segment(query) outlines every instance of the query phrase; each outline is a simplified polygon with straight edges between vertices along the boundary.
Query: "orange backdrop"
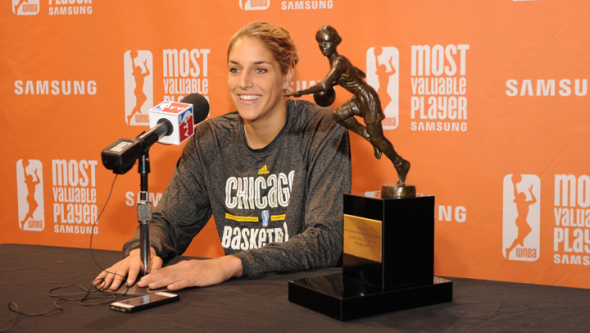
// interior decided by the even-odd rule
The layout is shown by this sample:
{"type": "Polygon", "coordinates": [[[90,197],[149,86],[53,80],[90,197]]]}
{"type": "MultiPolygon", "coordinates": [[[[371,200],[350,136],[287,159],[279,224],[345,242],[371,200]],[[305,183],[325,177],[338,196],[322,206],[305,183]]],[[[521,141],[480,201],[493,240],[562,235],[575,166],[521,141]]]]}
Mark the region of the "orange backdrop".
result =
{"type": "MultiPolygon", "coordinates": [[[[588,43],[590,39],[589,2],[582,0],[497,1],[491,2],[460,0],[431,1],[255,0],[99,1],[83,0],[11,0],[0,7],[0,130],[2,188],[0,198],[2,212],[0,242],[87,247],[93,230],[93,248],[119,249],[137,227],[135,202],[139,188],[139,176],[134,169],[116,180],[108,203],[95,228],[92,224],[106,203],[115,176],[101,165],[100,151],[118,138],[132,138],[147,128],[147,109],[163,100],[178,99],[191,91],[209,98],[212,117],[234,110],[226,90],[226,48],[229,37],[249,21],[264,20],[285,26],[292,34],[300,51],[299,77],[293,89],[305,87],[322,78],[328,69],[327,60],[321,55],[314,38],[317,28],[329,23],[344,37],[338,51],[367,73],[367,81],[379,91],[387,118],[384,122],[385,133],[401,155],[413,162],[407,181],[417,186],[417,192],[436,196],[435,274],[440,275],[590,288],[590,165],[590,116],[588,43]]],[[[396,174],[388,159],[376,160],[368,143],[352,134],[353,193],[379,190],[382,183],[395,182],[396,174]]],[[[157,145],[151,149],[150,189],[156,206],[166,186],[182,147],[157,145]]],[[[213,257],[222,254],[212,221],[193,242],[186,255],[213,257]]],[[[336,107],[350,97],[346,91],[337,90],[336,107]]]]}

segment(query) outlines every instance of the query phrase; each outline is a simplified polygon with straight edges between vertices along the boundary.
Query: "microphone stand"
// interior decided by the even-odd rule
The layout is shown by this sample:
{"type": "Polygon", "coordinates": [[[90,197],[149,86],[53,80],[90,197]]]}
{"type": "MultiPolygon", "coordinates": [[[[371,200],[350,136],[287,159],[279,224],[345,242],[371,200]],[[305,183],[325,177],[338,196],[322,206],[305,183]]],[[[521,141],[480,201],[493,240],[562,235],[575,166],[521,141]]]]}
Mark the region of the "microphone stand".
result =
{"type": "Polygon", "coordinates": [[[150,171],[149,156],[147,150],[143,152],[138,161],[138,170],[141,179],[140,184],[140,189],[141,189],[137,203],[137,209],[138,219],[140,226],[140,254],[143,266],[143,275],[147,275],[147,271],[150,266],[150,248],[149,225],[152,215],[152,205],[149,199],[148,184],[148,175],[150,171]]]}

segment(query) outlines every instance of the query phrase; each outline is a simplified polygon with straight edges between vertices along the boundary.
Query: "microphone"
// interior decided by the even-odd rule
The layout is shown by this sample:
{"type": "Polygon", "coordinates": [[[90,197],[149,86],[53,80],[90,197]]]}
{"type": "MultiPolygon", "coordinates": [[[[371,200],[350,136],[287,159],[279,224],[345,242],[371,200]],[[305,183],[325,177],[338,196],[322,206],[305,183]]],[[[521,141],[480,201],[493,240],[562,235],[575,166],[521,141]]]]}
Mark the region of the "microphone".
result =
{"type": "Polygon", "coordinates": [[[208,116],[209,110],[209,105],[205,97],[199,94],[194,93],[186,96],[179,102],[175,102],[165,101],[150,109],[149,112],[149,118],[150,128],[154,129],[159,126],[166,127],[167,131],[164,136],[159,136],[158,142],[163,143],[179,145],[194,134],[194,125],[202,121],[208,116]]]}
{"type": "Polygon", "coordinates": [[[166,143],[178,145],[185,141],[194,134],[194,125],[199,123],[205,119],[209,113],[209,105],[207,99],[199,94],[194,93],[186,96],[179,102],[164,101],[149,110],[150,130],[142,133],[133,139],[119,139],[110,145],[103,149],[101,154],[103,164],[107,169],[111,170],[116,174],[124,174],[130,170],[141,155],[148,152],[150,147],[156,142],[166,143]]]}

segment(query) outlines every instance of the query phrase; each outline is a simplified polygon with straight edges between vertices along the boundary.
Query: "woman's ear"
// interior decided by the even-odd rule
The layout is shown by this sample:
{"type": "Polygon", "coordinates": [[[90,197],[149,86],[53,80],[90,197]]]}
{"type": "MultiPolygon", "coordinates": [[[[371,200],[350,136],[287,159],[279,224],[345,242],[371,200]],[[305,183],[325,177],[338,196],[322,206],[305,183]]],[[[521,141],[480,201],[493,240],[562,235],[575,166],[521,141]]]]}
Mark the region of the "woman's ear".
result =
{"type": "Polygon", "coordinates": [[[292,68],[290,68],[284,76],[283,88],[284,90],[288,89],[292,81],[293,77],[294,69],[292,68]]]}

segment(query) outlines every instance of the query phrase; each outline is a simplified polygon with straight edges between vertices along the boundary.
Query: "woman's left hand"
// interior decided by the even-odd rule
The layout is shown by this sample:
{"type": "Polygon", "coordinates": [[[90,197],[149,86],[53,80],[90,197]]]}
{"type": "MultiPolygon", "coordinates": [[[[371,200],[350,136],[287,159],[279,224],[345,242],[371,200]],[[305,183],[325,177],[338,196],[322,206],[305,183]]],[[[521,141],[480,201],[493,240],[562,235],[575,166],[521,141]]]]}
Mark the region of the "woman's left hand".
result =
{"type": "Polygon", "coordinates": [[[173,265],[167,266],[151,273],[143,277],[137,284],[140,287],[147,287],[150,289],[158,289],[166,287],[169,290],[178,290],[189,287],[202,287],[209,286],[221,283],[232,278],[241,276],[242,272],[242,264],[240,259],[234,256],[229,255],[223,257],[201,260],[185,260],[173,265]]]}

